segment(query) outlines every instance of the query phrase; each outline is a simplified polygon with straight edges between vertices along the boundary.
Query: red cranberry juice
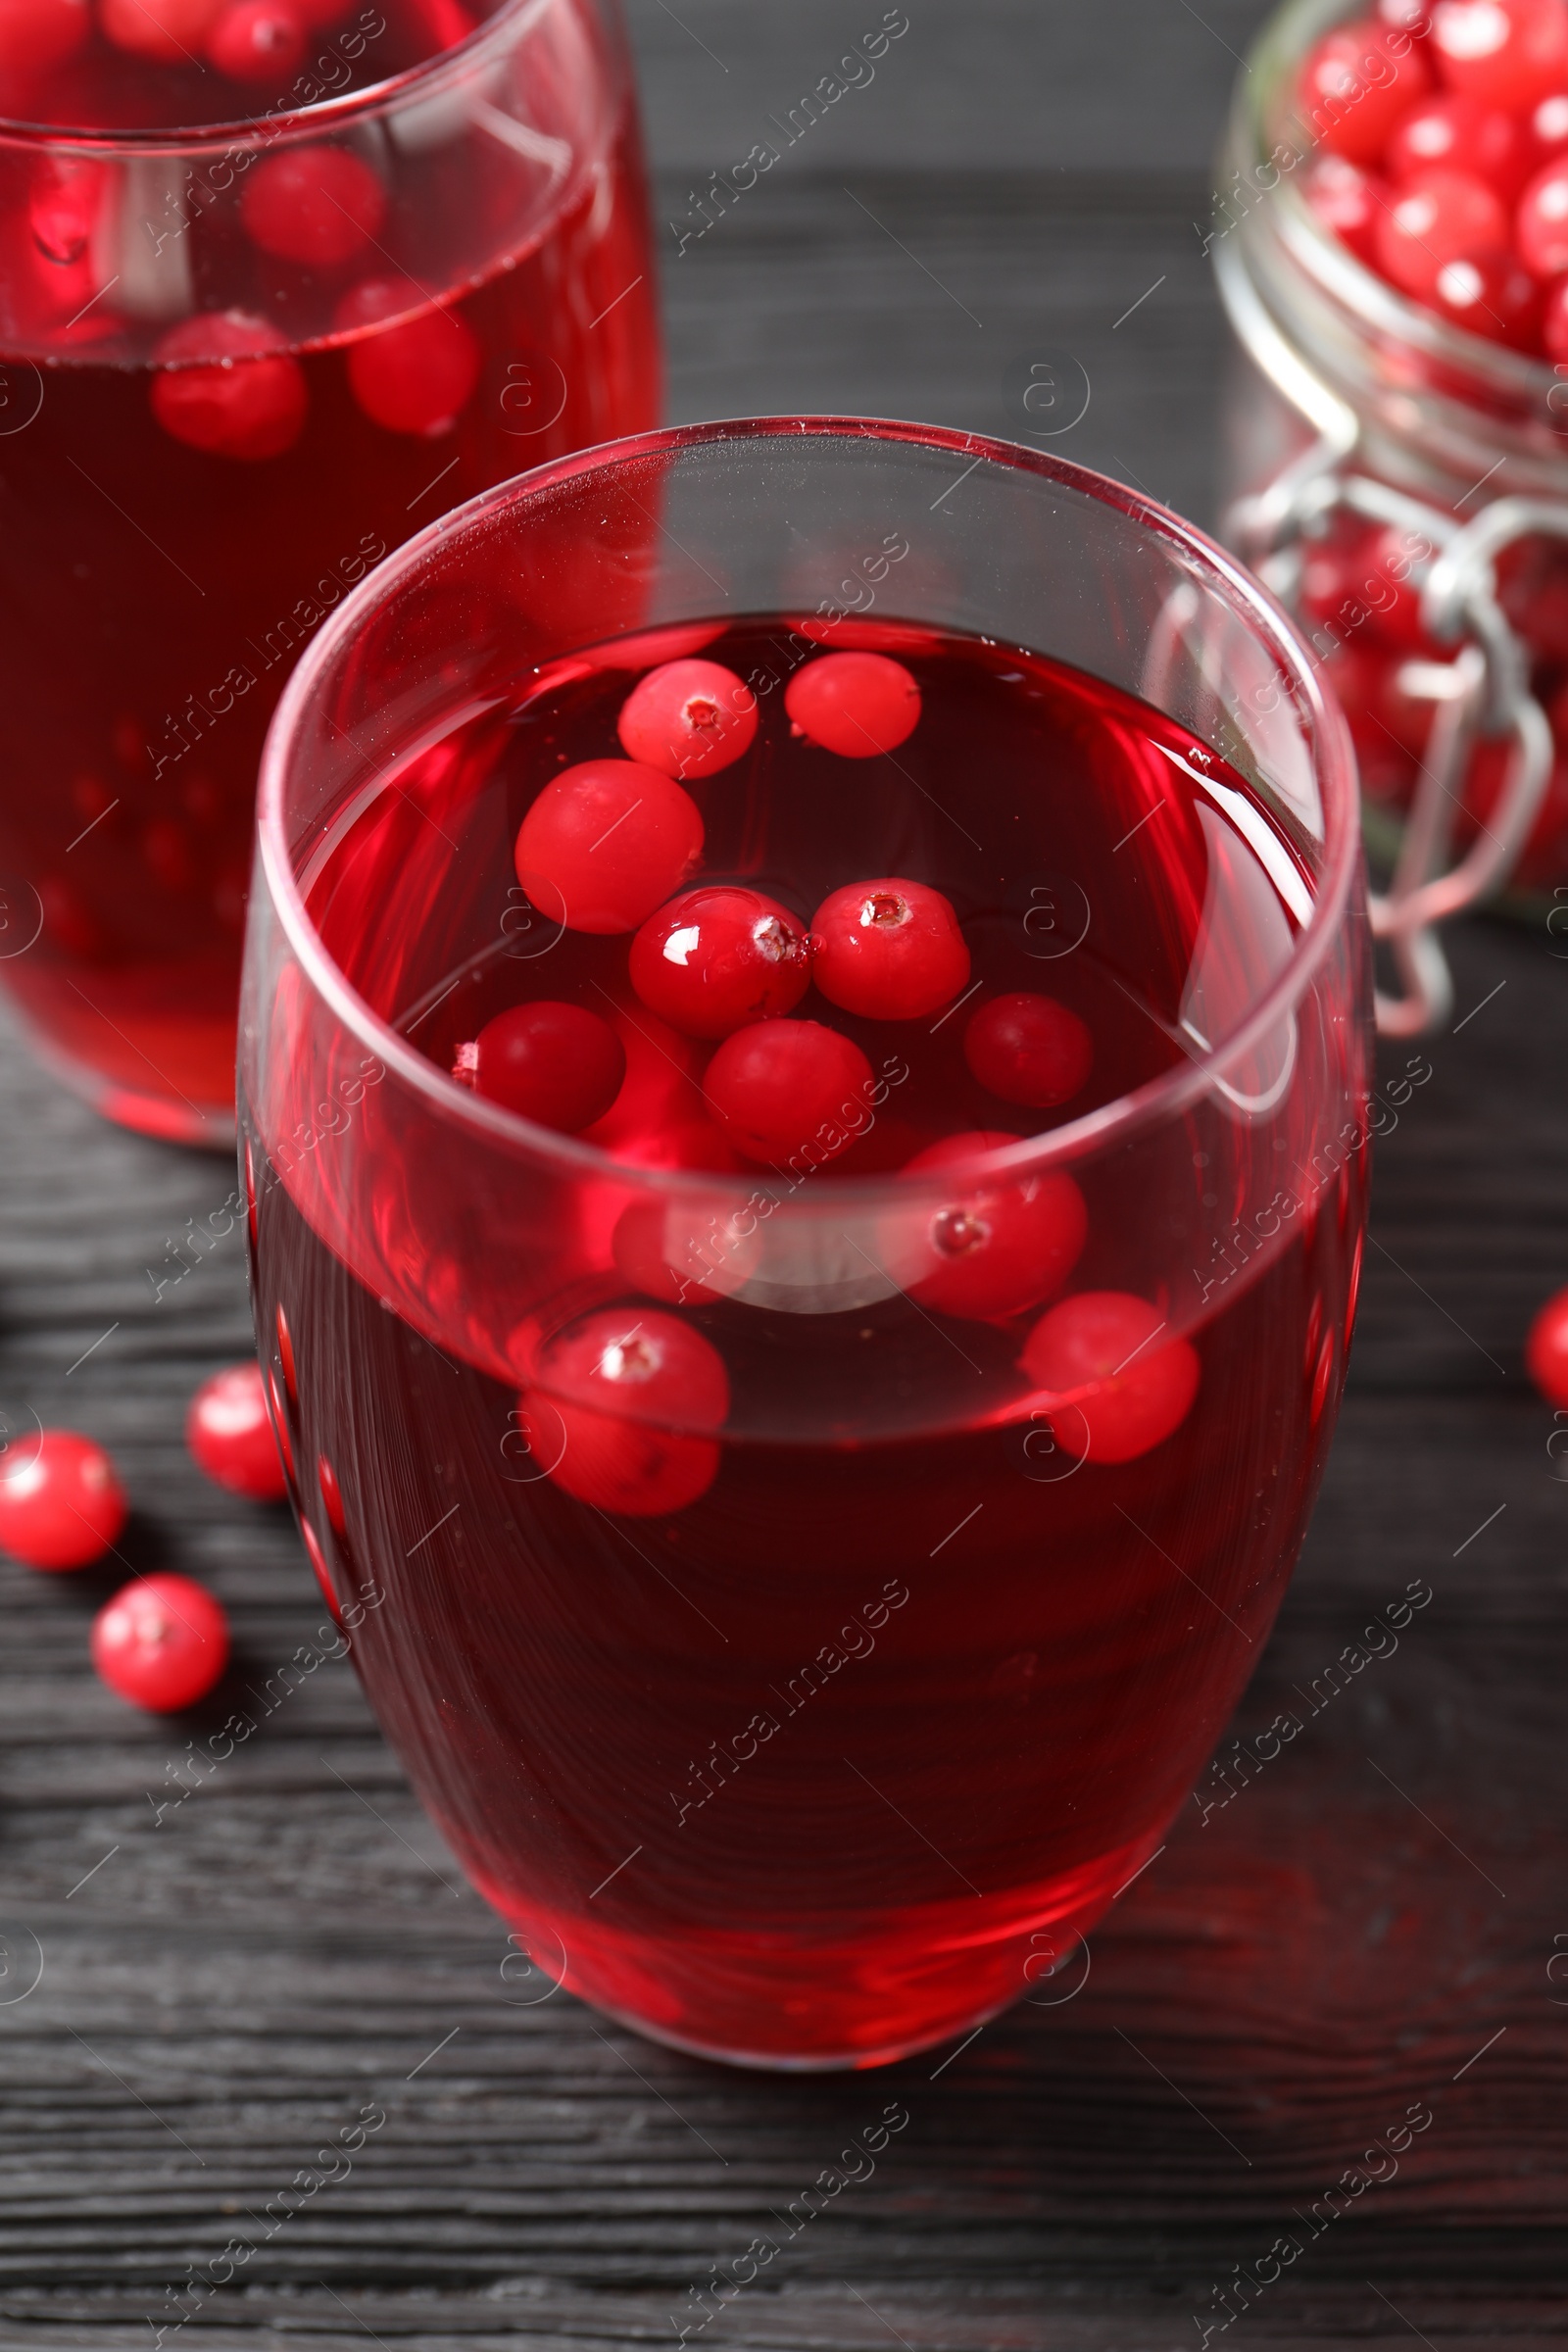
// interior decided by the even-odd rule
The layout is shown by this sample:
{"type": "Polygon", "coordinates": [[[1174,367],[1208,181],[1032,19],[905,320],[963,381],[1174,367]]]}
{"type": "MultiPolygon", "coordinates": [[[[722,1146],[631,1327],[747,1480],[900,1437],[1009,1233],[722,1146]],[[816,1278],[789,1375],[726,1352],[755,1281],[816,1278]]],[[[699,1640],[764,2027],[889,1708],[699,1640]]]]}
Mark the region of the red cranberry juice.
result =
{"type": "MultiPolygon", "coordinates": [[[[1170,1295],[1144,1305],[1151,1423],[1085,1456],[1082,1419],[1032,1410],[1054,1319],[1126,1290],[1131,1247],[1162,1203],[1096,1189],[1063,1298],[992,1311],[931,1282],[838,1313],[786,1311],[662,1272],[616,1236],[560,1232],[560,1293],[533,1325],[626,1332],[620,1358],[676,1325],[671,1363],[720,1401],[687,1404],[685,1437],[604,1467],[566,1396],[526,1392],[474,1341],[483,1289],[506,1282],[504,1251],[463,1286],[464,1236],[441,1228],[441,1166],[393,1160],[373,1178],[364,1248],[331,1249],[299,1210],[301,1152],[327,1184],[332,1151],[374,1152],[378,1065],[347,1037],[352,1137],[310,1126],[320,1067],[301,1070],[289,1142],[248,1123],[258,1326],[307,1543],[335,1607],[357,1596],[353,1655],[381,1723],[464,1865],[533,1956],[532,1998],[556,1981],[685,2046],[780,2063],[866,2062],[932,2040],[1032,1990],[1156,1846],[1256,1661],[1306,1525],[1344,1375],[1361,1217],[1360,1163],[1318,1172],[1303,1116],[1289,1241],[1261,1267],[1213,1283],[1183,1341],[1160,1339],[1170,1295]],[[416,1256],[442,1317],[417,1330],[389,1294],[416,1256]]],[[[849,880],[916,876],[952,904],[971,958],[972,985],[948,1012],[880,1020],[847,1012],[813,986],[769,1032],[814,1020],[860,1045],[878,1077],[875,1117],[799,1182],[878,1181],[947,1136],[1040,1133],[1155,1079],[1194,1050],[1181,1024],[1215,842],[1205,777],[1300,871],[1284,819],[1184,729],[1112,687],[1032,654],[971,638],[849,622],[832,638],[892,651],[919,686],[920,724],[890,756],[845,760],[794,730],[778,691],[805,649],[788,622],[753,621],[687,633],[760,692],[756,741],[722,773],[692,785],[706,827],[702,879],[744,881],[806,923],[849,880]],[[1068,1101],[1033,1111],[987,1090],[972,1065],[973,1026],[992,1003],[1020,992],[1069,1010],[1089,1033],[1093,1064],[1068,1101]]],[[[631,939],[560,930],[519,904],[511,845],[551,779],[611,755],[634,672],[625,643],[561,664],[405,767],[312,868],[309,912],[352,984],[443,1070],[474,1071],[473,1040],[513,1007],[545,1000],[602,1015],[625,1047],[625,1083],[586,1137],[627,1163],[744,1169],[712,1110],[720,1046],[679,1034],[637,995],[631,939]]],[[[1177,1125],[1172,1181],[1198,1187],[1217,1232],[1235,1212],[1223,1169],[1177,1125]]],[[[973,1201],[947,1223],[965,1248],[973,1201]]]]}
{"type": "MultiPolygon", "coordinates": [[[[0,966],[50,1055],[115,1116],[178,1137],[221,1134],[231,1115],[235,1004],[259,750],[282,682],[317,624],[384,553],[452,505],[553,455],[651,425],[659,406],[659,364],[635,132],[629,120],[588,179],[563,165],[564,197],[518,240],[486,171],[488,145],[506,170],[518,162],[502,139],[391,150],[382,182],[341,135],[337,145],[144,164],[109,178],[97,166],[1,158],[0,288],[1,689],[9,722],[0,853],[11,937],[37,930],[35,944],[0,966]],[[123,267],[179,278],[185,312],[146,326],[104,282],[109,236],[123,267]],[[482,266],[454,281],[443,255],[470,254],[491,201],[498,225],[482,266]]],[[[35,102],[63,122],[199,121],[256,101],[210,72],[100,56],[98,45],[57,70],[35,102]]],[[[417,28],[370,10],[382,35],[355,53],[376,78],[423,54],[417,28]]]]}

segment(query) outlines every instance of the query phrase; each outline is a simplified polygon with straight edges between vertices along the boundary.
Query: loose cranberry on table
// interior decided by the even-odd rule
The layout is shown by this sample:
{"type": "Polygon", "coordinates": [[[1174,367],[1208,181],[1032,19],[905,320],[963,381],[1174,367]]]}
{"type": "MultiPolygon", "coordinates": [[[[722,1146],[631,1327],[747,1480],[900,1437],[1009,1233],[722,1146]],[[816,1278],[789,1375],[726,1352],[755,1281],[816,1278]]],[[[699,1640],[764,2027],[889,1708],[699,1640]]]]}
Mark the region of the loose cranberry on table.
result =
{"type": "Polygon", "coordinates": [[[353,397],[366,416],[388,431],[437,438],[455,423],[477,384],[483,355],[477,337],[456,311],[432,301],[414,281],[397,276],[366,280],[341,298],[333,317],[338,331],[360,335],[347,349],[346,368],[353,397]],[[367,335],[362,330],[374,324],[381,331],[367,335]]]}
{"type": "MultiPolygon", "coordinates": [[[[1087,1210],[1080,1190],[1070,1176],[1054,1170],[1018,1179],[993,1178],[972,1184],[922,1219],[917,1260],[906,1283],[909,1296],[925,1307],[963,1318],[991,1321],[1042,1303],[1061,1289],[1081,1253],[1088,1232],[1087,1210]]],[[[903,1172],[907,1177],[962,1164],[1021,1140],[1011,1133],[977,1131],[946,1138],[909,1158],[903,1172]]],[[[906,1263],[902,1236],[894,1235],[900,1267],[906,1263]]]]}
{"type": "Polygon", "coordinates": [[[703,819],[695,804],[679,784],[656,769],[635,761],[609,759],[581,762],[565,769],[544,788],[522,821],[514,846],[514,865],[519,883],[542,913],[575,931],[607,935],[635,930],[699,864],[704,841],[703,819]]]}
{"type": "Polygon", "coordinates": [[[808,987],[811,974],[811,944],[805,928],[787,909],[760,892],[738,885],[706,885],[687,890],[658,909],[637,931],[629,955],[629,976],[642,1003],[685,1035],[718,1039],[747,1024],[791,1012],[808,987]]]}
{"type": "Polygon", "coordinates": [[[1094,1059],[1093,1038],[1086,1024],[1066,1006],[1043,995],[1021,991],[993,999],[973,1012],[964,1031],[963,1050],[969,1068],[979,1084],[1004,1101],[1034,1108],[1049,1108],[1070,1100],[1087,1081],[1094,1059]]]}
{"type": "Polygon", "coordinates": [[[1439,0],[1432,13],[1431,49],[1441,78],[1455,92],[1508,109],[1528,109],[1568,80],[1568,15],[1560,0],[1439,0]]]}
{"type": "Polygon", "coordinates": [[[460,1049],[460,1075],[470,1082],[478,1094],[538,1124],[562,1133],[577,1133],[601,1117],[612,1104],[626,1074],[626,1054],[618,1037],[607,1021],[587,1008],[567,1003],[536,1001],[510,1008],[487,1021],[471,1046],[460,1049]]]}
{"type": "Polygon", "coordinates": [[[871,758],[894,751],[911,734],[921,715],[920,688],[907,668],[888,656],[865,652],[823,655],[796,672],[786,688],[785,707],[794,732],[844,758],[871,758]]]}
{"type": "Polygon", "coordinates": [[[628,758],[680,780],[705,777],[730,765],[744,754],[755,738],[758,724],[757,697],[741,678],[721,664],[704,660],[681,660],[659,666],[638,682],[622,707],[617,721],[617,736],[628,758]]]}
{"type": "Polygon", "coordinates": [[[386,193],[378,176],[361,157],[343,148],[315,143],[270,155],[258,164],[244,184],[240,199],[240,220],[253,242],[272,256],[316,269],[340,265],[352,258],[377,233],[386,214],[386,193]]]}
{"type": "Polygon", "coordinates": [[[961,992],[970,978],[970,955],[950,901],[928,886],[898,876],[852,884],[833,893],[818,906],[810,927],[816,945],[813,977],[822,994],[845,1010],[878,1019],[907,1020],[936,1010],[961,992]]]}
{"type": "Polygon", "coordinates": [[[723,1358],[702,1334],[673,1315],[649,1308],[601,1310],[553,1340],[542,1353],[537,1378],[521,1399],[521,1420],[531,1452],[564,1491],[599,1509],[636,1517],[674,1513],[696,1500],[710,1487],[719,1467],[719,1449],[711,1435],[729,1414],[729,1385],[723,1358]]]}
{"type": "Polygon", "coordinates": [[[154,416],[165,431],[187,446],[217,456],[256,463],[282,454],[298,439],[307,416],[308,394],[305,374],[281,331],[262,318],[236,310],[197,315],[180,322],[160,339],[154,355],[161,364],[151,374],[150,398],[154,416]]]}
{"type": "Polygon", "coordinates": [[[764,1021],[736,1032],[720,1045],[709,1065],[703,1090],[710,1115],[733,1148],[761,1165],[780,1165],[812,1142],[830,1157],[849,1143],[869,1114],[873,1085],[871,1065],[855,1042],[823,1024],[799,1020],[764,1021]]]}
{"type": "Polygon", "coordinates": [[[1525,1348],[1526,1368],[1545,1401],[1561,1409],[1568,1409],[1568,1287],[1554,1295],[1539,1311],[1530,1328],[1525,1348]]]}
{"type": "Polygon", "coordinates": [[[0,1461],[0,1549],[29,1566],[54,1571],[84,1567],[100,1557],[122,1532],[127,1513],[126,1497],[108,1452],[90,1439],[69,1431],[45,1431],[31,1443],[18,1439],[0,1461]]]}
{"type": "Polygon", "coordinates": [[[1323,145],[1358,164],[1375,164],[1410,105],[1429,91],[1433,80],[1419,42],[1410,41],[1369,18],[1332,29],[1313,49],[1301,73],[1300,105],[1319,132],[1323,145]]]}
{"type": "Polygon", "coordinates": [[[188,1447],[203,1472],[222,1488],[251,1499],[267,1502],[282,1500],[287,1485],[269,1412],[261,1365],[253,1359],[221,1369],[198,1389],[186,1413],[185,1432],[188,1447]]]}
{"type": "Polygon", "coordinates": [[[1138,1458],[1173,1434],[1189,1412],[1200,1386],[1200,1366],[1197,1352],[1184,1338],[1162,1339],[1163,1316],[1144,1298],[1125,1293],[1085,1291],[1052,1306],[1031,1333],[1021,1360],[1024,1373],[1047,1394],[1043,1404],[1063,1446],[1095,1463],[1119,1463],[1138,1458]],[[1062,1399],[1058,1411],[1052,1412],[1051,1398],[1062,1399]]]}
{"type": "Polygon", "coordinates": [[[177,1574],[160,1572],[123,1587],[98,1613],[91,1632],[92,1660],[103,1681],[126,1701],[154,1712],[171,1712],[189,1706],[211,1690],[224,1670],[229,1650],[227,1616],[220,1603],[198,1584],[177,1574]]]}

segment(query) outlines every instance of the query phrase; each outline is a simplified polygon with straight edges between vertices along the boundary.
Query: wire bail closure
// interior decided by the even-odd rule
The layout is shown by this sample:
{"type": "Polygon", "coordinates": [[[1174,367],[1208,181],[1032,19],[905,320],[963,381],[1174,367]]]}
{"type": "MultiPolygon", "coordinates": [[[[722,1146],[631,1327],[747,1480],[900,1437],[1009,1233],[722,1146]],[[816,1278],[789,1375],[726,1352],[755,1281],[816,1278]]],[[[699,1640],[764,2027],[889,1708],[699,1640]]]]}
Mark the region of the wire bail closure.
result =
{"type": "Polygon", "coordinates": [[[1389,888],[1368,899],[1374,938],[1388,941],[1404,993],[1375,998],[1378,1031],[1404,1038],[1435,1029],[1451,1009],[1454,990],[1436,926],[1501,890],[1519,858],[1549,783],[1554,752],[1549,722],[1531,689],[1529,654],[1497,602],[1496,561],[1505,549],[1527,535],[1568,539],[1568,503],[1504,495],[1464,523],[1354,467],[1362,432],[1357,415],[1309,369],[1270,318],[1238,256],[1222,248],[1213,256],[1222,296],[1240,341],[1280,395],[1314,427],[1316,438],[1262,490],[1235,502],[1222,520],[1222,533],[1283,603],[1293,602],[1306,549],[1341,509],[1425,537],[1437,551],[1422,589],[1422,624],[1431,638],[1454,651],[1448,662],[1407,660],[1396,672],[1401,693],[1434,705],[1425,750],[1389,888]],[[1502,787],[1473,845],[1455,860],[1451,838],[1472,750],[1479,739],[1512,738],[1502,787]]]}

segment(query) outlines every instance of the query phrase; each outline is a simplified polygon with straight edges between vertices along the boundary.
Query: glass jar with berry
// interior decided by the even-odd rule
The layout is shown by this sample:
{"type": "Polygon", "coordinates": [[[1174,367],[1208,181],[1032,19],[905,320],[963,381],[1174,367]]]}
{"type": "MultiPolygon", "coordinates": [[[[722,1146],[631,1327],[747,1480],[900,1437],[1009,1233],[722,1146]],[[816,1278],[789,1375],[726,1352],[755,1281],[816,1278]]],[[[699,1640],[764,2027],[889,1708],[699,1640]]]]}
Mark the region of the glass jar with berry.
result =
{"type": "Polygon", "coordinates": [[[1293,0],[1269,22],[1239,83],[1210,221],[1199,226],[1245,356],[1229,397],[1227,535],[1301,618],[1349,720],[1361,764],[1369,845],[1389,873],[1372,914],[1398,980],[1378,1004],[1384,1029],[1406,1034],[1441,1019],[1451,994],[1434,924],[1479,899],[1528,906],[1568,885],[1568,0],[1376,0],[1371,12],[1347,16],[1342,0],[1293,0]]]}

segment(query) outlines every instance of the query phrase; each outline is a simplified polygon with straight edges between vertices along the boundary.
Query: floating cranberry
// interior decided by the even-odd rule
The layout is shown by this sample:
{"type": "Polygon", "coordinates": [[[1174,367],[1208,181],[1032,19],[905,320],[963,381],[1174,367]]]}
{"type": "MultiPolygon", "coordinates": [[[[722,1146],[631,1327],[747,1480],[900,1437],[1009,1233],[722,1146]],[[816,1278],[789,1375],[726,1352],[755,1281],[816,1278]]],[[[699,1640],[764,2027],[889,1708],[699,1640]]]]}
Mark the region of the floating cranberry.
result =
{"type": "Polygon", "coordinates": [[[1064,1299],[1048,1311],[1031,1333],[1021,1360],[1026,1376],[1051,1398],[1061,1398],[1061,1410],[1052,1421],[1062,1444],[1094,1462],[1120,1463],[1139,1457],[1169,1437],[1185,1418],[1198,1392],[1200,1370],[1198,1353],[1185,1339],[1158,1340],[1164,1319],[1145,1298],[1119,1292],[1084,1292],[1064,1299]]]}
{"type": "Polygon", "coordinates": [[[105,36],[119,47],[135,54],[171,63],[181,60],[196,65],[213,21],[223,0],[101,0],[100,21],[105,36]]]}
{"type": "Polygon", "coordinates": [[[1367,19],[1330,30],[1312,51],[1301,74],[1301,102],[1323,146],[1359,164],[1376,164],[1406,109],[1429,90],[1432,78],[1419,48],[1412,44],[1401,59],[1390,48],[1391,29],[1367,19]]]}
{"type": "Polygon", "coordinates": [[[715,662],[680,659],[661,665],[639,681],[623,705],[616,724],[619,742],[629,758],[674,778],[701,778],[728,766],[748,750],[758,730],[758,707],[754,693],[737,674],[715,662]]]}
{"type": "Polygon", "coordinates": [[[794,673],[786,689],[785,706],[793,730],[819,747],[847,758],[871,758],[895,750],[911,734],[921,715],[921,693],[913,676],[902,663],[886,656],[866,651],[821,656],[794,673]]]}
{"type": "Polygon", "coordinates": [[[600,759],[568,767],[544,787],[522,821],[514,850],[516,877],[534,906],[551,920],[593,935],[635,930],[695,868],[701,858],[705,828],[695,804],[680,785],[657,770],[632,761],[600,759]]]}
{"type": "Polygon", "coordinates": [[[1544,278],[1556,276],[1568,270],[1568,156],[1548,163],[1528,184],[1519,203],[1515,223],[1515,241],[1520,260],[1537,275],[1544,278]]]}
{"type": "Polygon", "coordinates": [[[1034,1108],[1050,1108],[1072,1098],[1087,1081],[1094,1059],[1093,1038],[1086,1024],[1064,1004],[1043,995],[1021,992],[993,999],[971,1016],[964,1031],[963,1050],[970,1069],[979,1084],[1004,1101],[1034,1108]]]}
{"type": "Polygon", "coordinates": [[[870,1064],[858,1046],[837,1031],[812,1021],[766,1021],[738,1031],[717,1048],[706,1073],[705,1096],[712,1118],[735,1149],[760,1164],[780,1165],[811,1144],[824,1159],[837,1155],[865,1122],[874,1084],[870,1064]]]}
{"type": "Polygon", "coordinates": [[[1378,223],[1393,199],[1384,181],[1343,157],[1329,153],[1314,159],[1302,181],[1305,200],[1319,220],[1363,262],[1375,266],[1378,223]]]}
{"type": "Polygon", "coordinates": [[[755,1213],[731,1216],[717,1200],[706,1212],[698,1206],[653,1200],[630,1202],[618,1218],[612,1239],[612,1253],[617,1268],[632,1288],[666,1304],[688,1305],[734,1294],[754,1272],[763,1245],[755,1213]]]}
{"type": "Polygon", "coordinates": [[[327,268],[347,262],[380,227],[386,212],[386,195],[379,177],[359,156],[340,148],[315,143],[270,156],[257,166],[243,188],[239,206],[243,225],[255,244],[273,256],[311,267],[327,268]]]}
{"type": "Polygon", "coordinates": [[[126,1498],[108,1453],[91,1440],[70,1431],[45,1431],[31,1446],[20,1440],[0,1463],[0,1549],[33,1568],[48,1570],[74,1570],[96,1560],[117,1540],[127,1515],[126,1498]]]}
{"type": "Polygon", "coordinates": [[[490,1019],[480,1030],[475,1045],[472,1079],[477,1093],[523,1117],[561,1133],[577,1133],[609,1110],[624,1080],[627,1059],[619,1039],[608,1022],[593,1011],[568,1003],[538,1001],[514,1006],[490,1019]]]}
{"type": "Polygon", "coordinates": [[[61,158],[41,162],[28,201],[28,220],[34,243],[47,259],[64,268],[78,262],[86,252],[101,212],[109,176],[103,165],[61,158]]]}
{"type": "Polygon", "coordinates": [[[671,1315],[651,1308],[595,1313],[551,1343],[542,1356],[536,1381],[521,1401],[541,1461],[555,1460],[548,1476],[565,1492],[599,1509],[633,1516],[662,1515],[683,1509],[709,1490],[717,1474],[721,1452],[710,1433],[720,1428],[729,1411],[729,1387],[723,1359],[703,1334],[671,1315]]]}
{"type": "Polygon", "coordinates": [[[1568,1409],[1568,1289],[1563,1289],[1550,1298],[1534,1318],[1526,1341],[1525,1361],[1530,1377],[1547,1402],[1560,1409],[1568,1409]]]}
{"type": "Polygon", "coordinates": [[[1447,95],[1431,98],[1412,109],[1400,122],[1387,150],[1386,167],[1396,180],[1404,181],[1432,168],[1449,168],[1488,182],[1507,204],[1516,200],[1538,161],[1529,128],[1514,115],[1470,97],[1447,95]]]}
{"type": "Polygon", "coordinates": [[[150,398],[154,415],[164,430],[182,443],[209,454],[250,462],[269,460],[292,447],[304,426],[308,405],[307,379],[284,335],[265,319],[237,311],[197,314],[166,333],[156,347],[150,398]]]}
{"type": "Polygon", "coordinates": [[[430,437],[444,433],[455,421],[478,381],[483,352],[472,330],[455,311],[433,304],[412,281],[389,278],[366,281],[346,295],[334,315],[339,331],[358,334],[345,356],[348,377],[356,402],[371,420],[391,431],[430,437]]]}
{"type": "Polygon", "coordinates": [[[1503,108],[1528,109],[1562,83],[1568,73],[1568,17],[1560,0],[1440,0],[1433,12],[1431,46],[1441,78],[1453,90],[1503,108]]]}
{"type": "Polygon", "coordinates": [[[123,1587],[98,1613],[90,1635],[93,1663],[105,1683],[125,1700],[154,1712],[172,1712],[189,1706],[211,1690],[223,1671],[230,1647],[226,1615],[220,1604],[197,1583],[177,1574],[158,1573],[123,1587]]]}
{"type": "Polygon", "coordinates": [[[307,27],[298,10],[286,0],[234,0],[218,19],[209,37],[208,54],[218,70],[232,79],[247,84],[280,83],[295,72],[303,60],[308,43],[307,27]]]}
{"type": "Polygon", "coordinates": [[[185,1430],[188,1446],[199,1467],[220,1487],[251,1499],[266,1502],[281,1500],[286,1493],[286,1481],[268,1410],[262,1369],[254,1359],[224,1368],[207,1380],[197,1391],[187,1411],[185,1430]]]}
{"type": "Polygon", "coordinates": [[[832,893],[817,909],[810,928],[817,945],[812,974],[821,993],[841,1008],[869,1017],[902,1020],[922,1016],[951,1001],[968,983],[970,956],[951,904],[942,894],[920,883],[894,876],[854,884],[832,893]]]}
{"type": "Polygon", "coordinates": [[[688,1036],[723,1038],[742,1026],[790,1012],[808,989],[811,968],[811,945],[804,928],[788,910],[760,893],[743,886],[714,884],[688,890],[656,910],[637,932],[630,950],[628,976],[645,1005],[688,1036]]]}
{"type": "Polygon", "coordinates": [[[1472,175],[1448,170],[1430,170],[1411,179],[1380,220],[1375,244],[1380,269],[1393,283],[1422,303],[1432,302],[1438,277],[1446,263],[1508,243],[1508,221],[1502,202],[1489,185],[1472,175]]]}
{"type": "Polygon", "coordinates": [[[1445,264],[1436,278],[1432,305],[1445,318],[1478,336],[1519,350],[1534,351],[1542,340],[1544,307],[1541,286],[1510,250],[1499,248],[1469,255],[1445,264]]]}
{"type": "Polygon", "coordinates": [[[30,74],[59,65],[79,47],[90,30],[91,18],[87,0],[0,0],[0,74],[30,74]]]}
{"type": "MultiPolygon", "coordinates": [[[[1016,1179],[992,1179],[965,1191],[922,1217],[917,1263],[926,1270],[911,1274],[905,1287],[918,1303],[951,1315],[983,1320],[999,1318],[1042,1303],[1060,1290],[1081,1253],[1088,1231],[1087,1210],[1078,1185],[1065,1173],[1049,1172],[1016,1179]]],[[[914,1155],[902,1171],[907,1176],[960,1164],[1020,1140],[1011,1134],[978,1131],[950,1137],[914,1155]]],[[[901,1234],[900,1263],[906,1261],[901,1234]]]]}

